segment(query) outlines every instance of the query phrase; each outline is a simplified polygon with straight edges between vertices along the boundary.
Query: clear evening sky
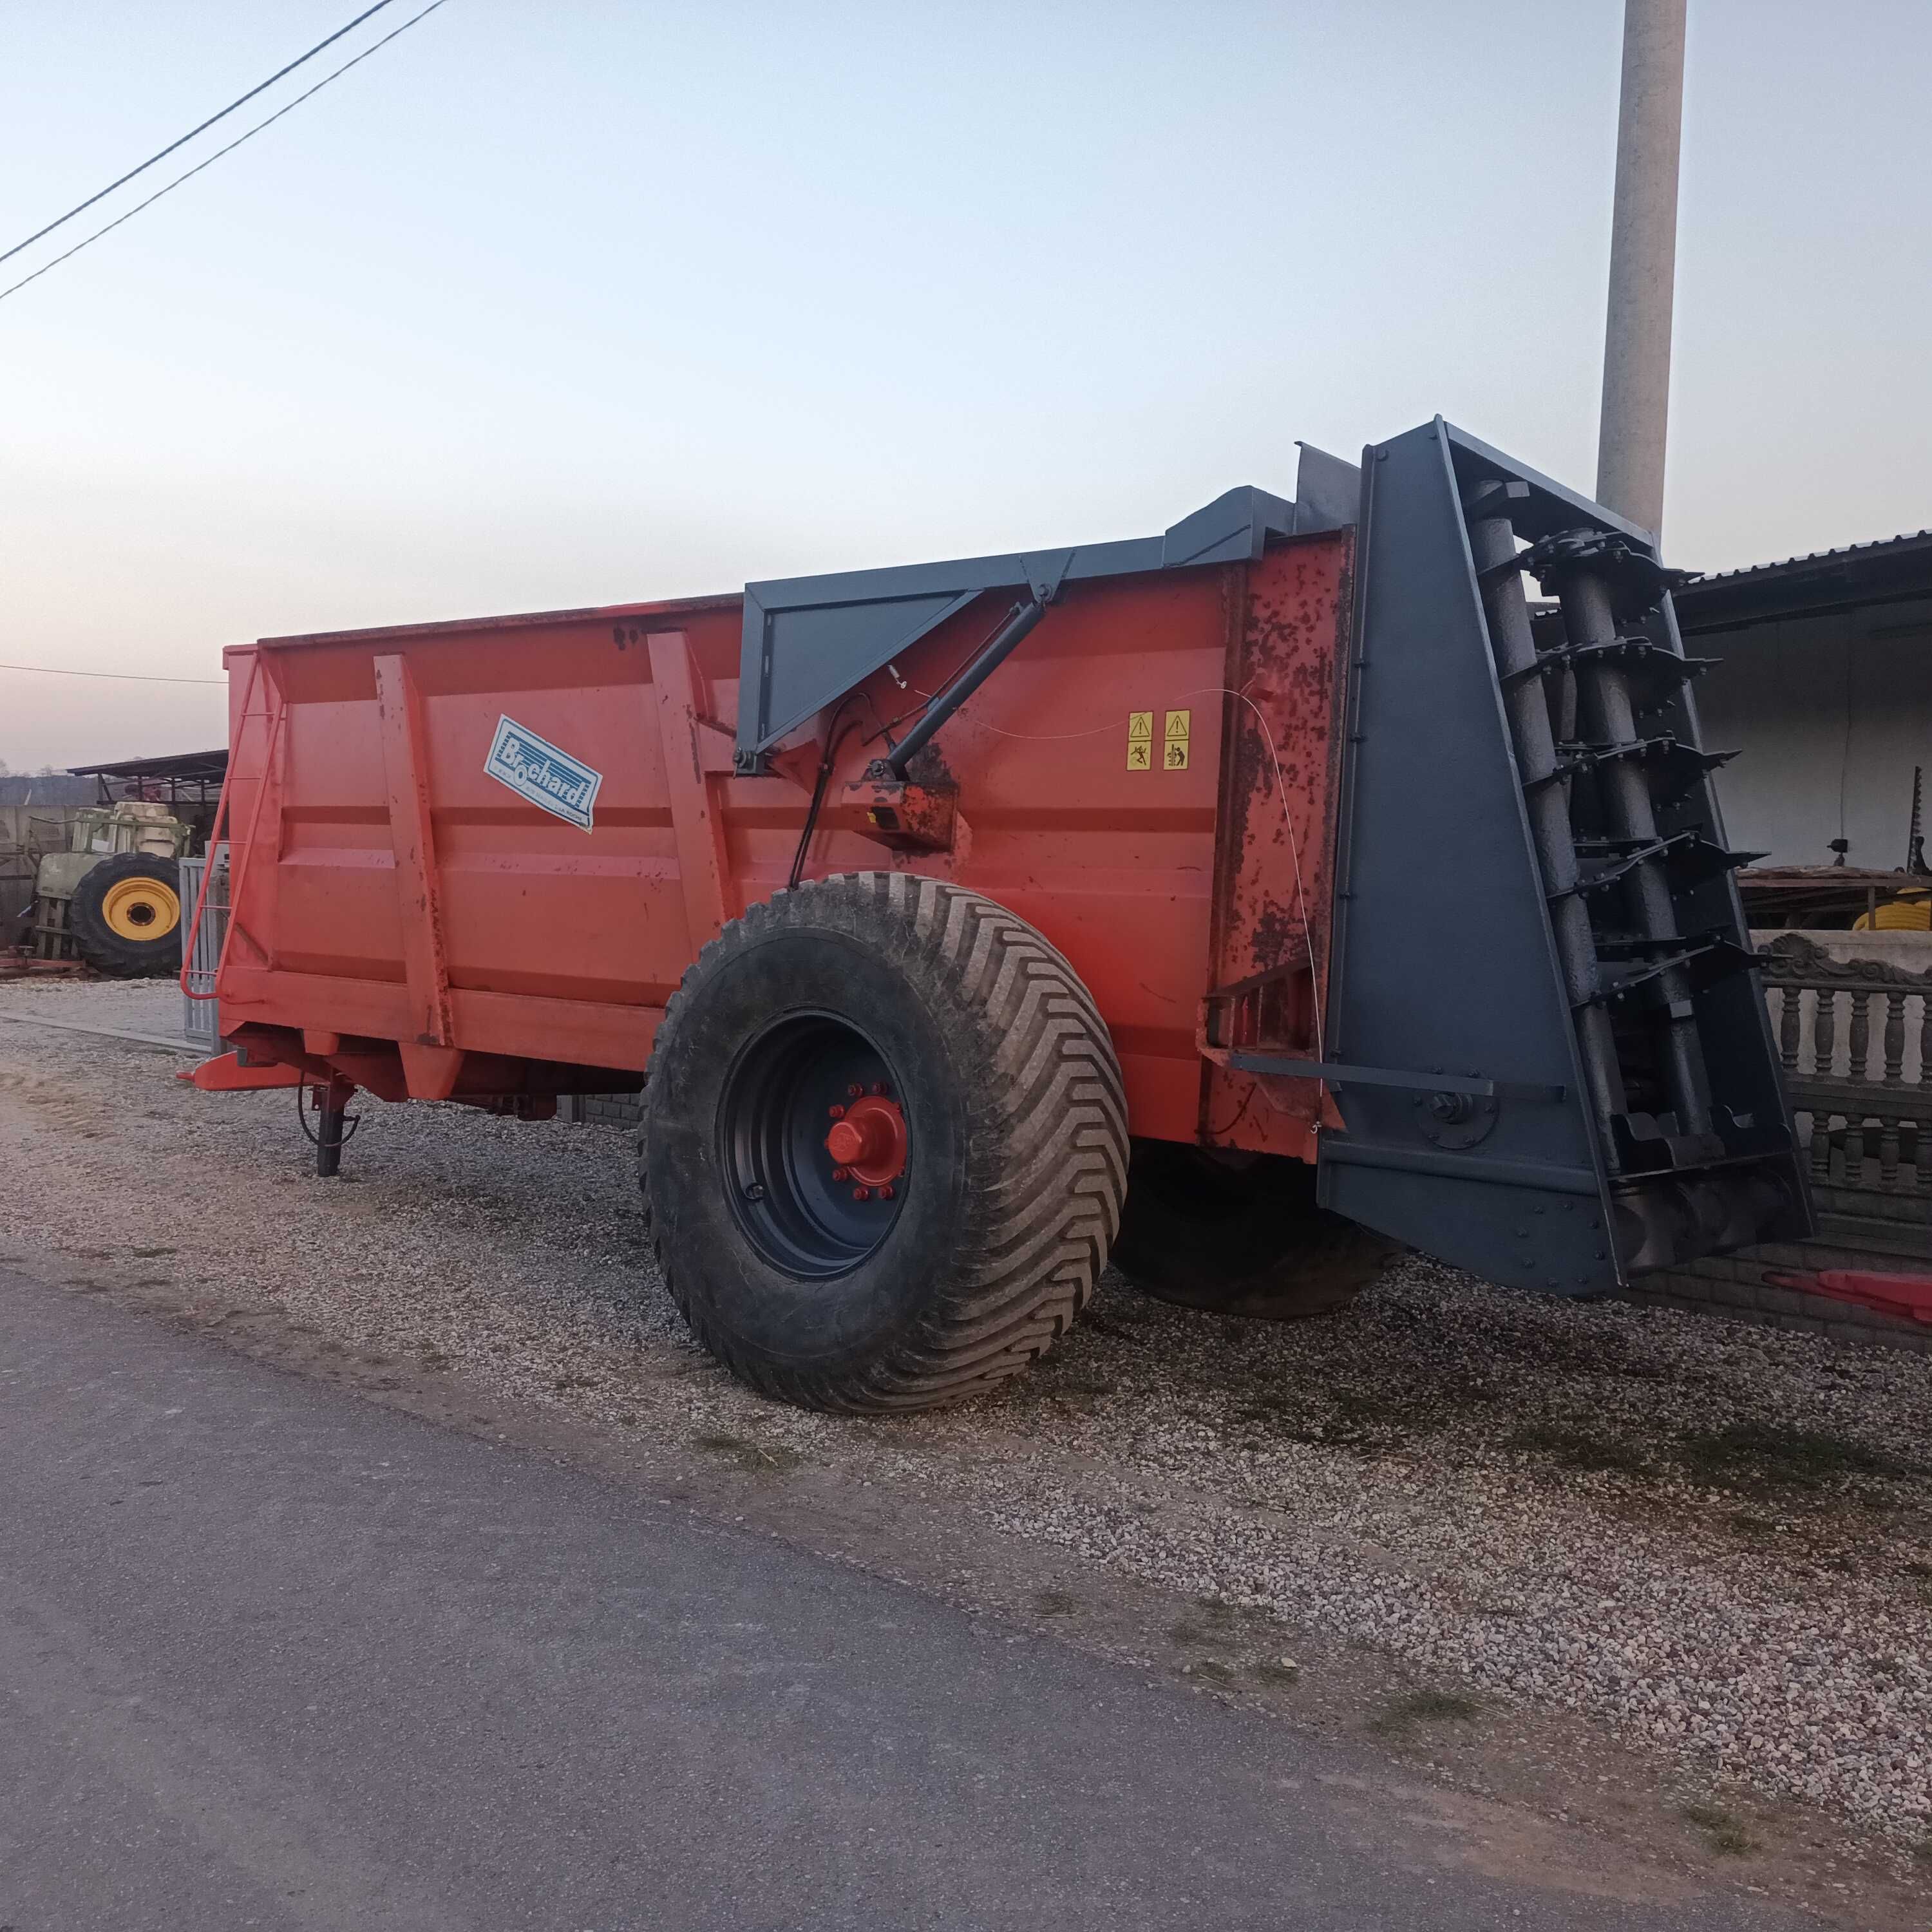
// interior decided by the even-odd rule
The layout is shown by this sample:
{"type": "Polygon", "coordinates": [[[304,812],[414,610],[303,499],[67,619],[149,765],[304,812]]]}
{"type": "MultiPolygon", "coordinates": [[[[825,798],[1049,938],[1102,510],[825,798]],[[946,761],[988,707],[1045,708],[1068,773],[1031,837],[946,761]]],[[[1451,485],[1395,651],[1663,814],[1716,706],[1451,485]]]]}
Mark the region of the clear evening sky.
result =
{"type": "MultiPolygon", "coordinates": [[[[920,4],[713,0],[456,0],[128,226],[0,304],[0,661],[190,677],[217,674],[221,645],[261,634],[734,589],[748,578],[1154,532],[1236,482],[1290,488],[1297,436],[1345,454],[1438,412],[1586,491],[1593,485],[1621,28],[1618,0],[920,4]]],[[[1691,0],[1666,551],[1681,564],[1719,568],[1932,524],[1925,455],[1932,332],[1932,7],[1922,0],[1691,0]]],[[[12,0],[0,13],[0,247],[10,244],[269,74],[358,10],[351,0],[12,0]]],[[[0,674],[0,756],[17,768],[203,747],[224,736],[218,689],[0,674]]],[[[111,215],[416,9],[404,1],[102,208],[111,215]]],[[[30,268],[95,223],[94,211],[0,270],[30,268]]]]}

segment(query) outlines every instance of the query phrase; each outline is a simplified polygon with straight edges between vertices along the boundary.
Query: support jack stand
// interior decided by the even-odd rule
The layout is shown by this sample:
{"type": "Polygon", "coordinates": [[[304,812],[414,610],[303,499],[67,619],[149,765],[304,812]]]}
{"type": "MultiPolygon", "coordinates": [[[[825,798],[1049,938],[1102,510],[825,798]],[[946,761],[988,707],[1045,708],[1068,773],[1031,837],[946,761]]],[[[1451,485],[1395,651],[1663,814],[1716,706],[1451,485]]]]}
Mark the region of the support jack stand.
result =
{"type": "Polygon", "coordinates": [[[303,1120],[304,1131],[316,1148],[316,1173],[318,1178],[328,1178],[339,1176],[342,1148],[354,1134],[358,1117],[348,1117],[345,1110],[356,1090],[352,1084],[337,1078],[310,1089],[318,1118],[315,1129],[309,1129],[305,1116],[303,1120]]]}

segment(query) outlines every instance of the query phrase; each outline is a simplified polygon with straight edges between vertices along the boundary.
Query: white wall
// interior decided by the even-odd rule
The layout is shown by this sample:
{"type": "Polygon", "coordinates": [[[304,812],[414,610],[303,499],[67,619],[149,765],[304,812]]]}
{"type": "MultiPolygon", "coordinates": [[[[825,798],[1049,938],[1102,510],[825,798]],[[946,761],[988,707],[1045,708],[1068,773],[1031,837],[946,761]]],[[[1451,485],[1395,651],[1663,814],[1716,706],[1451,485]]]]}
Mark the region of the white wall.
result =
{"type": "Polygon", "coordinates": [[[1718,798],[1732,847],[1768,852],[1770,864],[1829,864],[1828,841],[1841,835],[1851,841],[1847,864],[1880,869],[1898,868],[1904,862],[1914,765],[1928,768],[1927,832],[1932,838],[1932,600],[1839,616],[1788,621],[1726,636],[1687,639],[1687,652],[1721,659],[1694,687],[1707,747],[1739,749],[1740,755],[1717,775],[1718,798]]]}

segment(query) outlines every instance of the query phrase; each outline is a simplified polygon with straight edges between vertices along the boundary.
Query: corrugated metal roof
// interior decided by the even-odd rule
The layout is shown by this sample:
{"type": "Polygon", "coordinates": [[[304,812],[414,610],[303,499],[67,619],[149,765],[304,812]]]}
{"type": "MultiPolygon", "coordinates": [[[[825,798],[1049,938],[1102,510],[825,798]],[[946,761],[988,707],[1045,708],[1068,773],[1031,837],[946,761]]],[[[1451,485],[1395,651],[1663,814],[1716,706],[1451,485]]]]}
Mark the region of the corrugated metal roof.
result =
{"type": "Polygon", "coordinates": [[[217,782],[225,776],[230,757],[227,748],[212,751],[131,759],[90,766],[68,768],[71,775],[79,777],[97,776],[106,778],[124,778],[137,780],[173,778],[189,781],[217,782]]]}
{"type": "Polygon", "coordinates": [[[1782,560],[1700,577],[1674,594],[1680,627],[1687,636],[1729,633],[1790,620],[1819,618],[1904,603],[1922,603],[1932,596],[1932,530],[1924,530],[1890,538],[1798,556],[1782,560]]]}
{"type": "Polygon", "coordinates": [[[1700,574],[1698,585],[1732,583],[1772,573],[1783,572],[1900,550],[1916,544],[1932,543],[1932,528],[1884,538],[1728,571],[1700,574]]]}

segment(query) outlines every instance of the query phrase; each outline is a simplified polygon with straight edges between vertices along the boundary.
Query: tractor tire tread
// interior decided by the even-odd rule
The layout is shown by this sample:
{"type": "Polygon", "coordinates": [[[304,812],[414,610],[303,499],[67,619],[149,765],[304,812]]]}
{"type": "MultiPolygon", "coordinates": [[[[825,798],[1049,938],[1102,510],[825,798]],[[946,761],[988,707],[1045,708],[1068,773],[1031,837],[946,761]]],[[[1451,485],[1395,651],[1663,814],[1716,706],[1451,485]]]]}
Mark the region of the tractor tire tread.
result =
{"type": "Polygon", "coordinates": [[[153,879],[166,886],[179,898],[179,869],[175,860],[134,851],[107,855],[82,874],[70,900],[68,920],[70,940],[77,956],[93,969],[110,977],[130,978],[160,976],[178,969],[180,961],[180,920],[156,940],[133,940],[116,933],[109,924],[102,907],[107,890],[116,881],[132,878],[153,879]]]}
{"type": "Polygon", "coordinates": [[[856,1373],[783,1368],[738,1347],[686,1288],[652,1207],[647,1162],[638,1162],[646,1225],[668,1289],[698,1341],[761,1392],[812,1408],[874,1412],[920,1408],[957,1402],[1025,1370],[1066,1333],[1090,1299],[1120,1222],[1129,1164],[1126,1096],[1118,1058],[1091,996],[1064,956],[1026,922],[984,896],[924,875],[896,872],[832,874],[754,905],[699,952],[668,1005],[661,1030],[670,1034],[723,950],[776,926],[826,918],[889,950],[925,997],[956,1018],[982,1072],[968,1104],[974,1186],[967,1200],[966,1228],[939,1291],[899,1344],[856,1373]]]}

